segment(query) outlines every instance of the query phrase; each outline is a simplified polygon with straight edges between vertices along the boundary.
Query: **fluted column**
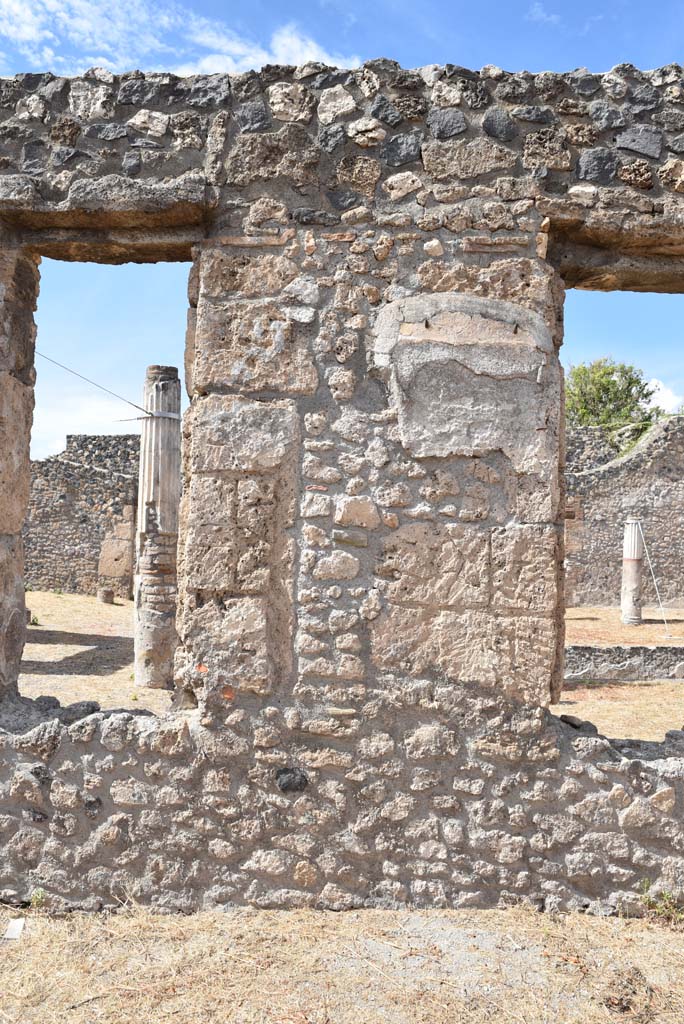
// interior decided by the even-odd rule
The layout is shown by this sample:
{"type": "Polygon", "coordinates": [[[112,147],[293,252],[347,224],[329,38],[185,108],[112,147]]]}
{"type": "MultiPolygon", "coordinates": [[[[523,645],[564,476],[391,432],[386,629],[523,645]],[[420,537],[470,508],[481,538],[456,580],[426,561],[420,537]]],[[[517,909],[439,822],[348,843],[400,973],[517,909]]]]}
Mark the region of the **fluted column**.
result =
{"type": "Polygon", "coordinates": [[[135,679],[137,685],[155,688],[171,688],[173,681],[173,661],[177,640],[175,621],[177,588],[176,571],[179,502],[180,498],[180,383],[177,367],[152,366],[147,368],[143,405],[148,414],[142,425],[136,541],[135,610],[135,679]]]}
{"type": "Polygon", "coordinates": [[[638,625],[642,623],[641,600],[641,579],[644,549],[640,520],[631,516],[625,523],[623,550],[622,585],[621,592],[621,611],[622,623],[628,625],[638,625]]]}

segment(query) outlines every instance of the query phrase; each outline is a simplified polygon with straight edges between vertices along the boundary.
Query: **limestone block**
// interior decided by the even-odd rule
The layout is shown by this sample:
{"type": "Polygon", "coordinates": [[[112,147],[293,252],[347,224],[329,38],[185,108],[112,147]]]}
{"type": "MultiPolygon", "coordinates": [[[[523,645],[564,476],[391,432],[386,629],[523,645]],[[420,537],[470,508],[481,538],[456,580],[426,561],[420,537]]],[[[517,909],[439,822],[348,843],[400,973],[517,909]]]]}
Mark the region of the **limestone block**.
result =
{"type": "MultiPolygon", "coordinates": [[[[0,251],[0,365],[0,372],[9,371],[25,384],[32,385],[35,378],[33,363],[33,349],[36,330],[32,315],[36,305],[39,281],[36,257],[29,257],[13,249],[0,251]]],[[[0,186],[0,206],[5,205],[0,186]]],[[[29,199],[20,205],[30,205],[34,199],[29,199]]]]}
{"type": "Polygon", "coordinates": [[[422,148],[423,163],[426,171],[436,180],[453,180],[457,178],[466,179],[476,177],[494,171],[512,168],[517,163],[518,153],[483,138],[467,142],[461,141],[452,142],[432,140],[425,142],[422,148]]]}
{"type": "Polygon", "coordinates": [[[165,135],[168,129],[170,119],[168,115],[151,110],[141,109],[128,121],[128,125],[137,131],[146,132],[151,135],[159,137],[165,135]]]}
{"type": "Polygon", "coordinates": [[[321,92],[318,105],[318,118],[322,125],[328,125],[339,118],[352,113],[357,109],[353,96],[340,84],[321,92]]]}
{"type": "Polygon", "coordinates": [[[198,589],[216,591],[227,591],[234,588],[239,552],[238,544],[231,527],[223,528],[204,525],[198,528],[190,526],[185,539],[184,552],[184,579],[188,586],[198,589]]]}
{"type": "Polygon", "coordinates": [[[535,525],[515,526],[492,530],[492,608],[501,610],[552,615],[558,604],[559,567],[561,559],[559,544],[559,534],[555,526],[535,525]]]}
{"type": "Polygon", "coordinates": [[[684,193],[684,160],[678,159],[668,159],[658,172],[660,178],[664,186],[673,190],[678,193],[684,193]]]}
{"type": "Polygon", "coordinates": [[[312,143],[311,137],[301,125],[287,124],[277,132],[266,132],[258,134],[242,134],[236,137],[225,164],[227,184],[242,187],[252,182],[268,180],[280,176],[287,177],[295,185],[301,186],[315,182],[320,152],[312,143]]]}
{"type": "Polygon", "coordinates": [[[222,471],[261,473],[275,470],[287,459],[295,456],[298,447],[300,431],[299,419],[295,403],[287,400],[260,402],[239,396],[221,395],[210,395],[193,401],[188,420],[190,431],[190,467],[192,473],[222,471]]]}
{"type": "Polygon", "coordinates": [[[185,623],[183,632],[186,646],[197,646],[202,652],[202,671],[206,676],[205,685],[209,688],[226,686],[262,694],[269,692],[273,681],[273,664],[269,653],[267,615],[267,601],[259,596],[209,601],[194,611],[185,623]]]}
{"type": "Polygon", "coordinates": [[[206,527],[229,527],[234,523],[237,509],[237,480],[218,474],[196,475],[191,478],[188,489],[188,518],[194,528],[199,529],[206,527]]]}
{"type": "Polygon", "coordinates": [[[531,513],[553,520],[559,503],[558,462],[560,402],[560,370],[548,329],[537,315],[505,301],[446,295],[435,295],[389,303],[377,319],[373,358],[377,367],[390,367],[390,381],[399,419],[400,438],[405,448],[417,457],[480,456],[500,450],[510,459],[515,472],[531,479],[542,497],[551,497],[551,507],[544,501],[531,513]]]}
{"type": "Polygon", "coordinates": [[[106,536],[103,542],[98,562],[98,577],[121,578],[132,577],[133,571],[133,547],[132,538],[118,538],[114,536],[106,536]]]}
{"type": "Polygon", "coordinates": [[[0,695],[4,692],[13,692],[16,688],[16,683],[25,639],[26,619],[23,579],[23,554],[20,536],[0,536],[0,695]]]}
{"type": "Polygon", "coordinates": [[[377,507],[371,498],[367,496],[357,496],[341,495],[336,498],[335,505],[334,521],[337,525],[360,527],[367,529],[374,529],[379,526],[381,521],[377,507]]]}
{"type": "Polygon", "coordinates": [[[490,593],[490,575],[489,532],[480,528],[453,524],[415,522],[402,526],[385,541],[382,555],[376,570],[378,574],[391,580],[386,590],[386,596],[392,603],[433,608],[463,609],[488,606],[490,593]]]}
{"type": "Polygon", "coordinates": [[[338,551],[329,555],[323,556],[317,561],[313,571],[314,578],[319,580],[352,579],[358,574],[360,567],[359,560],[354,556],[346,552],[338,551]]]}
{"type": "Polygon", "coordinates": [[[195,352],[192,373],[192,386],[195,393],[218,387],[237,387],[254,391],[266,389],[297,394],[313,394],[318,384],[318,375],[307,341],[307,329],[292,318],[287,307],[273,301],[247,303],[236,301],[209,303],[201,299],[198,309],[194,341],[195,352]]]}
{"type": "Polygon", "coordinates": [[[549,704],[550,684],[556,656],[556,630],[552,619],[539,616],[522,616],[510,619],[476,610],[464,612],[391,606],[371,625],[371,646],[373,662],[377,668],[416,676],[428,672],[437,673],[446,680],[463,685],[474,685],[495,690],[511,699],[533,704],[549,704]]]}
{"type": "Polygon", "coordinates": [[[270,295],[278,296],[283,290],[298,274],[297,264],[282,255],[245,253],[217,248],[209,248],[202,253],[199,272],[200,276],[200,290],[198,302],[202,297],[218,300],[230,298],[226,293],[238,293],[240,297],[258,298],[270,295]]]}
{"type": "Polygon", "coordinates": [[[567,170],[571,168],[573,163],[573,158],[567,143],[565,133],[554,128],[546,128],[526,135],[524,145],[522,161],[525,169],[547,168],[557,170],[567,170]]]}
{"type": "Polygon", "coordinates": [[[30,478],[29,448],[34,400],[32,387],[22,383],[10,372],[0,373],[0,534],[12,534],[20,532],[29,496],[30,478]]]}
{"type": "Polygon", "coordinates": [[[111,116],[114,105],[112,88],[108,85],[99,84],[81,79],[73,79],[70,84],[69,97],[69,110],[79,121],[87,121],[106,118],[111,116]]]}
{"type": "Polygon", "coordinates": [[[274,117],[279,120],[289,122],[308,123],[312,118],[315,106],[315,101],[313,96],[307,88],[298,84],[278,83],[269,87],[267,92],[269,103],[274,117]]]}

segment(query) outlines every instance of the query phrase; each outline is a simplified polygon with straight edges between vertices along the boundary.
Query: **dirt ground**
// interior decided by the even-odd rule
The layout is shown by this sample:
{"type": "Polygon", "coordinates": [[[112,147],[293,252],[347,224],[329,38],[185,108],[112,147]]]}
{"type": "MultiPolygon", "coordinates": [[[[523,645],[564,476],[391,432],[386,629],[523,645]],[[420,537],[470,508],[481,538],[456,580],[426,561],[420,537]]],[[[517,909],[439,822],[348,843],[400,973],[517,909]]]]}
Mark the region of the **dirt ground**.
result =
{"type": "Polygon", "coordinates": [[[666,623],[659,608],[646,607],[642,609],[643,621],[640,626],[625,626],[620,622],[620,608],[592,607],[566,609],[566,644],[573,645],[612,646],[617,644],[626,645],[684,646],[684,613],[682,609],[670,610],[666,609],[666,623]]]}
{"type": "MultiPolygon", "coordinates": [[[[370,911],[350,912],[237,910],[162,917],[137,909],[106,916],[75,915],[61,920],[30,910],[20,940],[0,942],[0,1023],[7,1024],[327,1024],[680,1024],[684,1019],[684,934],[649,921],[542,915],[526,907],[500,911],[370,911]]],[[[17,912],[0,908],[0,936],[17,912]]]]}
{"type": "MultiPolygon", "coordinates": [[[[116,605],[103,605],[93,597],[47,592],[29,592],[27,601],[38,624],[29,626],[19,689],[24,696],[35,697],[46,694],[58,697],[64,705],[86,699],[96,700],[105,708],[145,708],[159,715],[170,707],[170,693],[136,688],[133,681],[133,603],[117,600],[116,605]]],[[[576,683],[566,685],[560,703],[552,707],[555,714],[570,714],[594,722],[601,732],[612,737],[662,740],[667,730],[684,726],[684,683],[666,681],[607,684],[576,683]]],[[[568,642],[614,643],[617,635],[621,643],[626,633],[628,642],[644,642],[647,629],[653,643],[664,630],[662,621],[628,629],[619,625],[619,611],[611,609],[569,609],[567,614],[568,642]]],[[[684,645],[684,616],[681,612],[672,620],[672,629],[684,645]]],[[[646,619],[656,618],[653,611],[648,609],[646,619]]]]}
{"type": "Polygon", "coordinates": [[[550,707],[555,715],[568,714],[594,723],[602,734],[612,738],[662,741],[668,730],[684,728],[684,680],[674,681],[651,681],[588,683],[565,683],[559,703],[550,707]]]}
{"type": "Polygon", "coordinates": [[[19,681],[20,694],[33,698],[43,695],[56,696],[63,705],[85,700],[96,700],[105,708],[145,708],[159,715],[169,708],[170,692],[135,687],[133,678],[133,602],[118,599],[114,605],[106,605],[89,596],[32,591],[25,596],[34,621],[29,627],[19,681]]]}

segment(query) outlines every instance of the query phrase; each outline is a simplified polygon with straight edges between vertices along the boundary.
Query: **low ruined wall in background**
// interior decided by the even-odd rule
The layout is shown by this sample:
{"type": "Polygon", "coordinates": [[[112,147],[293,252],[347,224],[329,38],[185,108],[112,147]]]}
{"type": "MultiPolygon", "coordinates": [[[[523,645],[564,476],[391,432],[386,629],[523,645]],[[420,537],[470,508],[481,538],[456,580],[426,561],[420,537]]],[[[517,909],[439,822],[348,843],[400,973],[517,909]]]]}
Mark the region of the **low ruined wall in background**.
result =
{"type": "MultiPolygon", "coordinates": [[[[570,606],[593,605],[618,605],[620,600],[623,533],[625,519],[633,515],[640,517],[662,598],[665,602],[679,606],[684,602],[684,531],[681,526],[684,510],[684,416],[672,416],[653,426],[630,451],[618,457],[601,428],[581,428],[569,432],[567,440],[566,481],[566,603],[570,606]]],[[[643,576],[643,601],[653,605],[657,598],[646,561],[643,576]]]]}
{"type": "Polygon", "coordinates": [[[96,435],[68,435],[65,451],[55,456],[32,462],[29,505],[23,529],[25,552],[25,578],[27,587],[36,590],[61,590],[72,593],[95,594],[98,586],[111,588],[119,598],[132,597],[134,559],[135,509],[137,492],[139,435],[102,436],[96,435]]]}

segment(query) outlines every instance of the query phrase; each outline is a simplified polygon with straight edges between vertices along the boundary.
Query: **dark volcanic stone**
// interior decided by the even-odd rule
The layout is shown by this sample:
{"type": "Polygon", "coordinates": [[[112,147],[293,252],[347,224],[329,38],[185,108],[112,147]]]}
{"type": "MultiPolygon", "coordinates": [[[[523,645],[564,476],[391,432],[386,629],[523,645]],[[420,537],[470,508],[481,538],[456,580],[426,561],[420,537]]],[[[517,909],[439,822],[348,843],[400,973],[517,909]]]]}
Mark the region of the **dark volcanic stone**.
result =
{"type": "Polygon", "coordinates": [[[657,129],[647,125],[634,125],[617,136],[616,143],[619,148],[624,149],[657,159],[659,158],[662,149],[663,137],[662,132],[657,129]]]}
{"type": "Polygon", "coordinates": [[[347,139],[347,134],[343,125],[322,125],[318,130],[318,145],[327,153],[331,153],[337,149],[338,145],[344,145],[347,139]]]}
{"type": "Polygon", "coordinates": [[[387,144],[384,151],[384,159],[389,166],[395,167],[414,162],[420,158],[422,139],[422,133],[418,132],[396,135],[387,144]]]}
{"type": "Polygon", "coordinates": [[[262,100],[253,100],[239,106],[235,112],[235,118],[242,132],[258,132],[267,130],[270,126],[270,117],[265,104],[262,100]]]}
{"type": "Polygon", "coordinates": [[[505,109],[501,107],[495,106],[487,111],[483,117],[482,126],[485,132],[490,136],[502,141],[511,141],[518,133],[518,128],[513,121],[505,109]]]}
{"type": "Polygon", "coordinates": [[[58,145],[52,150],[51,160],[53,167],[62,167],[77,156],[88,156],[73,147],[58,145]]]}
{"type": "Polygon", "coordinates": [[[401,123],[403,119],[401,114],[389,99],[385,96],[381,94],[377,94],[374,98],[370,106],[370,113],[376,118],[396,128],[401,123]]]}
{"type": "Polygon", "coordinates": [[[120,86],[117,98],[117,104],[124,105],[134,105],[143,107],[146,103],[154,94],[154,87],[143,78],[130,79],[122,82],[120,86]]]}
{"type": "Polygon", "coordinates": [[[318,144],[325,152],[330,153],[334,151],[337,147],[344,144],[347,138],[344,126],[340,124],[333,124],[326,126],[321,126],[318,135],[318,144]]]}
{"type": "Polygon", "coordinates": [[[276,770],[276,781],[279,789],[284,792],[302,792],[307,786],[309,781],[307,776],[301,769],[292,767],[280,768],[276,770]]]}
{"type": "Polygon", "coordinates": [[[588,73],[584,73],[580,72],[574,79],[573,83],[577,92],[582,96],[590,96],[597,92],[601,86],[601,81],[599,76],[588,73]]]}
{"type": "Polygon", "coordinates": [[[86,126],[83,133],[88,137],[97,138],[106,141],[111,141],[127,137],[127,129],[125,125],[114,123],[97,123],[86,126]]]}
{"type": "Polygon", "coordinates": [[[654,109],[661,102],[661,95],[654,87],[648,84],[643,84],[630,91],[628,108],[635,113],[654,109]]]}
{"type": "Polygon", "coordinates": [[[359,205],[363,202],[361,197],[356,191],[341,188],[337,189],[332,189],[326,193],[330,202],[336,209],[347,210],[359,205]]]}
{"type": "Polygon", "coordinates": [[[176,86],[177,101],[182,104],[197,108],[203,108],[224,107],[230,101],[231,91],[230,75],[199,75],[184,79],[180,79],[176,86]]]}
{"type": "Polygon", "coordinates": [[[445,140],[453,137],[466,131],[467,125],[465,118],[461,111],[451,108],[433,108],[428,115],[427,122],[428,126],[433,137],[440,140],[445,140]]]}
{"type": "Polygon", "coordinates": [[[499,99],[511,102],[520,102],[528,98],[532,84],[529,79],[518,75],[510,75],[499,81],[495,89],[495,94],[499,99]]]}
{"type": "Polygon", "coordinates": [[[340,223],[340,217],[330,212],[308,208],[295,208],[292,212],[292,216],[295,222],[304,225],[316,225],[333,226],[340,223]]]}
{"type": "Polygon", "coordinates": [[[595,123],[600,130],[604,130],[624,126],[626,122],[623,112],[620,108],[603,100],[595,100],[589,104],[589,113],[595,123]]]}
{"type": "Polygon", "coordinates": [[[557,118],[553,111],[548,107],[534,106],[516,107],[512,112],[513,116],[519,120],[535,123],[544,124],[551,124],[557,122],[557,118]]]}
{"type": "Polygon", "coordinates": [[[618,167],[618,160],[617,155],[613,150],[602,148],[594,148],[581,153],[578,163],[577,170],[577,178],[601,184],[608,184],[615,178],[618,167]]]}
{"type": "Polygon", "coordinates": [[[141,159],[139,151],[136,150],[126,153],[122,162],[122,169],[124,174],[128,176],[132,176],[138,173],[141,167],[141,159]]]}

